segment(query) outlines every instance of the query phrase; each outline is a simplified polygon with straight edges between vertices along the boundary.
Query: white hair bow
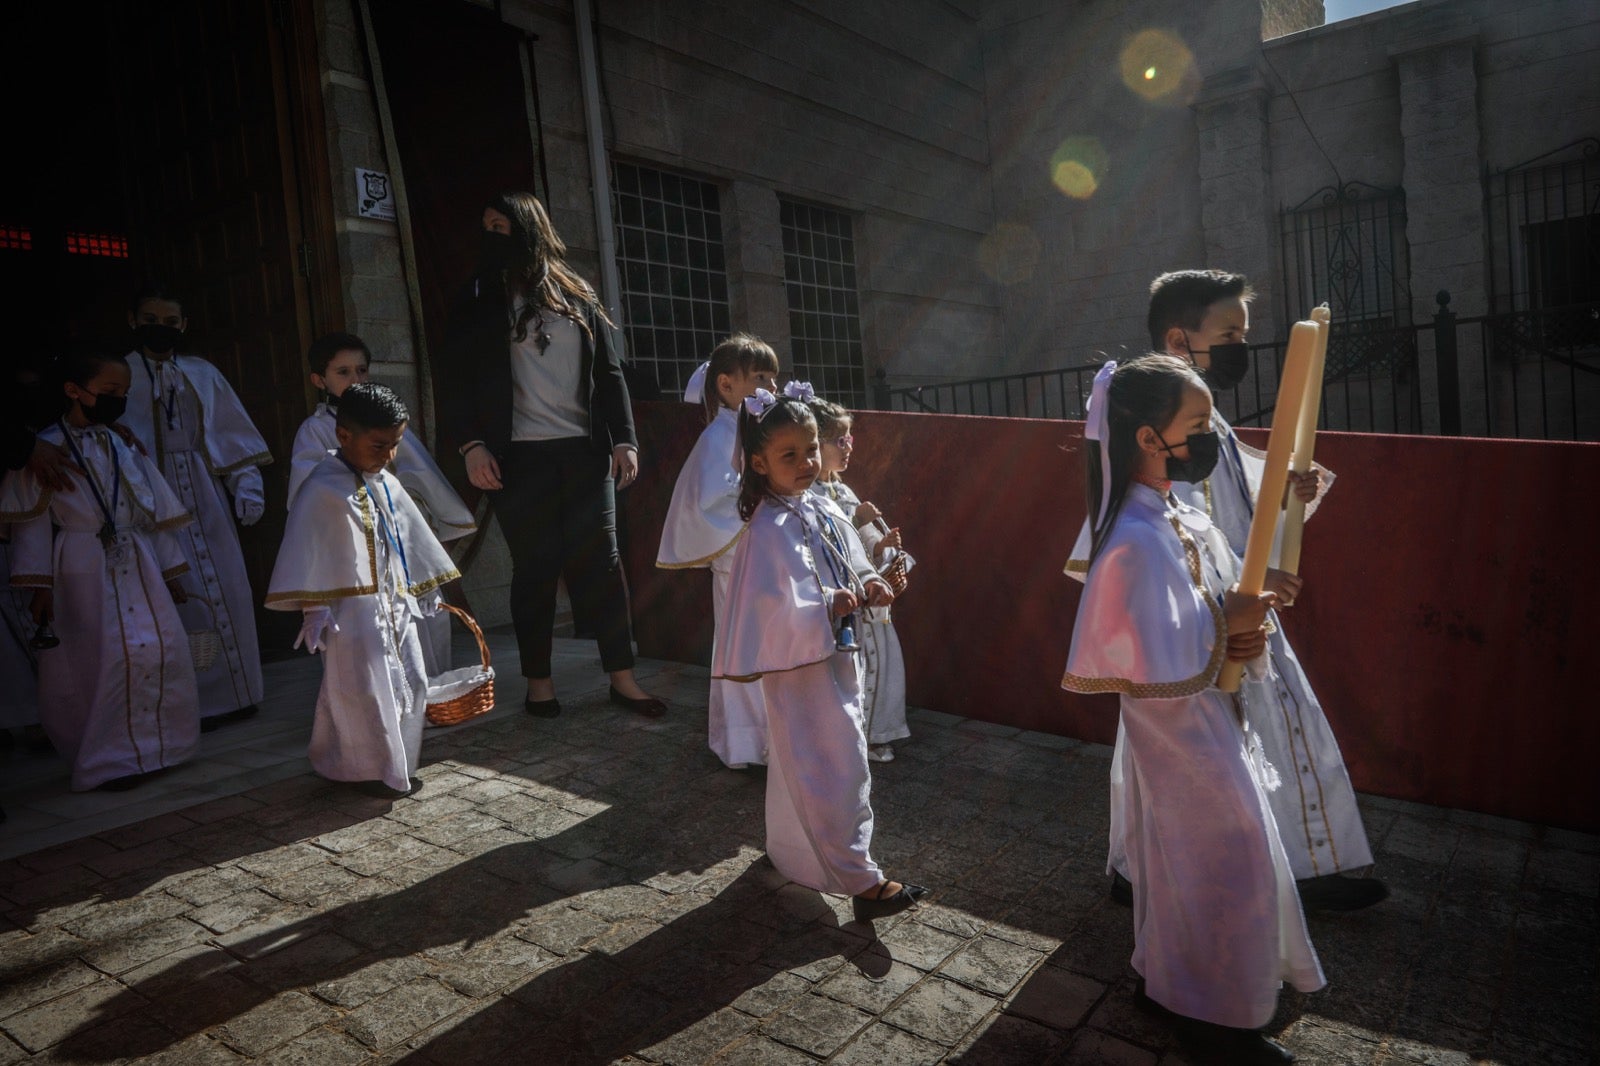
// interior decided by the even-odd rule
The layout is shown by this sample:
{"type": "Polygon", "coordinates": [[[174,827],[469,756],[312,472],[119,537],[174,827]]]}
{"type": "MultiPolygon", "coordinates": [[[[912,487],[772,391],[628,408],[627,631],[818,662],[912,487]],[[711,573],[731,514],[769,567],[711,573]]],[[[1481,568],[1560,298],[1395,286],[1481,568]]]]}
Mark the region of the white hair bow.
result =
{"type": "Polygon", "coordinates": [[[709,368],[709,360],[700,364],[692,374],[684,388],[683,399],[685,403],[703,403],[706,380],[709,368]]]}
{"type": "Polygon", "coordinates": [[[782,391],[784,398],[795,399],[808,404],[815,399],[815,392],[811,383],[791,380],[785,384],[782,391]]]}
{"type": "Polygon", "coordinates": [[[1095,527],[1106,520],[1111,489],[1111,479],[1108,434],[1108,391],[1111,379],[1118,364],[1113,360],[1108,360],[1096,374],[1086,410],[1085,438],[1099,443],[1101,483],[1100,507],[1097,512],[1095,527]]]}
{"type": "Polygon", "coordinates": [[[752,395],[743,399],[743,407],[746,412],[760,422],[778,402],[778,397],[768,390],[761,388],[757,388],[752,395]]]}

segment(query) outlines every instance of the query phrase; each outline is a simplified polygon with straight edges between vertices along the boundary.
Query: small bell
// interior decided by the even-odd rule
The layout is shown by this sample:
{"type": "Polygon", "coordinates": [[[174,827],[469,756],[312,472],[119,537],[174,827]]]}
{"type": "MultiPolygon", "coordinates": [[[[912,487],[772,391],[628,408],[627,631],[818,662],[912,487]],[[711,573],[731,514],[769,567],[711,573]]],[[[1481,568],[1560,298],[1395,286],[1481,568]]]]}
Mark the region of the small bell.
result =
{"type": "Polygon", "coordinates": [[[48,650],[57,647],[60,643],[60,639],[53,631],[47,622],[38,625],[34,634],[30,641],[30,646],[35,650],[48,650]]]}
{"type": "Polygon", "coordinates": [[[854,628],[855,614],[851,613],[841,618],[836,641],[836,650],[843,652],[854,652],[860,650],[855,638],[854,628]]]}

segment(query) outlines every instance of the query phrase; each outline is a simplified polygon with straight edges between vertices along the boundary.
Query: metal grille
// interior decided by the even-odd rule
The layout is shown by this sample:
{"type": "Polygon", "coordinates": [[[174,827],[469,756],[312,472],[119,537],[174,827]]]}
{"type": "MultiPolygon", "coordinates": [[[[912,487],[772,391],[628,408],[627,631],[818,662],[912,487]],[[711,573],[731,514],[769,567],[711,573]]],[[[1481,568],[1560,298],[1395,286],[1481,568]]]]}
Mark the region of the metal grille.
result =
{"type": "Polygon", "coordinates": [[[812,382],[819,395],[853,407],[865,405],[866,382],[859,309],[858,287],[851,217],[840,212],[790,200],[780,200],[780,210],[794,377],[812,382]]]}
{"type": "Polygon", "coordinates": [[[623,314],[631,358],[641,372],[653,376],[664,393],[679,393],[696,367],[731,329],[719,191],[715,185],[697,179],[627,163],[613,163],[619,272],[621,276],[623,314]]]}
{"type": "Polygon", "coordinates": [[[1412,323],[1405,229],[1404,190],[1376,188],[1356,181],[1323,188],[1282,214],[1284,322],[1304,319],[1312,307],[1328,302],[1337,328],[1330,338],[1326,375],[1331,381],[1353,373],[1406,374],[1414,363],[1414,346],[1387,343],[1406,334],[1395,331],[1412,323]]]}
{"type": "Polygon", "coordinates": [[[1487,177],[1486,202],[1491,248],[1490,295],[1493,312],[1510,314],[1541,313],[1515,327],[1499,332],[1494,347],[1502,359],[1514,359],[1551,348],[1590,347],[1600,344],[1600,320],[1596,314],[1600,299],[1600,139],[1587,138],[1487,177]]]}

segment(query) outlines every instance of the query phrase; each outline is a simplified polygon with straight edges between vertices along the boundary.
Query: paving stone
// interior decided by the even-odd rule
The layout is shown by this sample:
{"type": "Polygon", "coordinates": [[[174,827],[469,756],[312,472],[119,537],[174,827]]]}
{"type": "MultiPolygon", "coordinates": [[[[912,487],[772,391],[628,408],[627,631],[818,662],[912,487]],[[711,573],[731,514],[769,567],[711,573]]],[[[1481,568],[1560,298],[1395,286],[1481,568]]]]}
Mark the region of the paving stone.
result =
{"type": "Polygon", "coordinates": [[[265,880],[277,878],[311,866],[322,864],[328,861],[330,853],[309,843],[299,841],[239,858],[236,866],[265,880]]]}
{"type": "Polygon", "coordinates": [[[500,936],[473,946],[467,951],[434,964],[434,975],[445,984],[461,994],[476,998],[487,997],[538,972],[557,960],[559,956],[532,943],[510,936],[500,936]]]}
{"type": "Polygon", "coordinates": [[[1106,986],[1084,976],[1048,964],[1039,968],[1015,993],[1006,1005],[1007,1012],[1059,1029],[1078,1026],[1105,993],[1106,986]]]}
{"type": "Polygon", "coordinates": [[[640,1057],[651,1062],[659,1062],[669,1066],[699,1066],[712,1060],[724,1049],[742,1039],[757,1026],[756,1020],[732,1008],[724,1008],[688,1025],[665,1039],[639,1050],[640,1057]]]}
{"type": "Polygon", "coordinates": [[[965,939],[908,919],[900,923],[888,932],[880,936],[880,942],[888,948],[893,958],[925,971],[930,971],[938,967],[948,957],[963,946],[965,939]]]}
{"type": "MultiPolygon", "coordinates": [[[[1084,1029],[1075,1033],[1064,1056],[1056,1061],[1076,1066],[1157,1066],[1158,1053],[1092,1029],[1084,1029]]],[[[1188,1061],[1181,1056],[1169,1055],[1161,1058],[1162,1066],[1182,1066],[1188,1061]]],[[[1353,1062],[1342,1066],[1356,1066],[1353,1062]]]]}
{"type": "Polygon", "coordinates": [[[882,1022],[877,1022],[868,1026],[851,1042],[828,1061],[839,1066],[878,1066],[889,1063],[909,1065],[937,1063],[943,1059],[947,1048],[882,1022]]]}
{"type": "Polygon", "coordinates": [[[195,906],[200,907],[222,900],[259,885],[262,880],[255,875],[233,866],[217,868],[206,868],[191,876],[181,877],[163,887],[168,893],[195,906]]]}
{"type": "Polygon", "coordinates": [[[112,939],[102,938],[95,947],[83,955],[84,961],[107,974],[119,974],[201,943],[211,935],[207,929],[184,917],[176,917],[147,925],[112,939]]]}
{"type": "Polygon", "coordinates": [[[20,857],[19,862],[28,869],[36,873],[51,873],[117,853],[118,848],[110,842],[93,837],[89,837],[54,846],[20,857]]]}
{"type": "Polygon", "coordinates": [[[806,994],[794,1000],[772,1018],[762,1024],[762,1032],[777,1041],[821,1057],[829,1056],[873,1020],[871,1015],[845,1004],[814,994],[806,994]]]}
{"type": "Polygon", "coordinates": [[[102,980],[103,975],[79,960],[69,959],[33,971],[25,976],[11,980],[0,986],[0,1020],[24,1010],[40,1005],[59,996],[102,980]]]}
{"type": "Polygon", "coordinates": [[[244,1058],[209,1034],[197,1034],[138,1060],[141,1066],[225,1066],[246,1062],[244,1058]]]}
{"type": "Polygon", "coordinates": [[[331,862],[322,862],[264,882],[260,886],[261,890],[288,902],[305,904],[319,901],[340,890],[348,887],[360,879],[359,875],[331,862]]]}
{"type": "Polygon", "coordinates": [[[315,996],[338,1007],[357,1008],[424,975],[429,967],[421,960],[409,956],[400,958],[385,958],[319,983],[310,989],[315,996]]]}
{"type": "Polygon", "coordinates": [[[883,1015],[885,1021],[946,1047],[952,1046],[999,1005],[997,1000],[950,981],[937,978],[919,984],[883,1015]]]}
{"type": "Polygon", "coordinates": [[[159,893],[105,903],[63,925],[67,931],[86,940],[99,941],[123,934],[188,910],[187,902],[159,893]]]}
{"type": "Polygon", "coordinates": [[[344,1030],[367,1047],[377,1050],[391,1047],[469,1004],[469,1000],[431,978],[418,978],[390,990],[351,1012],[341,1023],[344,1030]]]}
{"type": "Polygon", "coordinates": [[[225,933],[254,924],[273,914],[281,912],[293,906],[256,888],[252,888],[191,911],[187,916],[192,920],[219,934],[225,933]]]}
{"type": "Polygon", "coordinates": [[[1067,1043],[1063,1034],[1018,1017],[1002,1014],[996,1016],[969,1035],[951,1056],[949,1061],[967,1066],[1006,1066],[1017,1063],[1038,1063],[1047,1061],[1067,1043]]]}
{"type": "Polygon", "coordinates": [[[534,926],[519,929],[517,936],[542,946],[559,955],[567,955],[581,948],[597,937],[603,935],[610,927],[610,923],[588,912],[566,908],[561,912],[534,926]]]}
{"type": "Polygon", "coordinates": [[[150,1015],[167,1027],[183,1036],[188,1036],[227,1022],[251,1010],[269,998],[272,994],[241,978],[242,967],[208,974],[201,980],[187,981],[150,1007],[150,1015]]]}
{"type": "Polygon", "coordinates": [[[106,880],[102,875],[81,865],[73,865],[14,882],[5,889],[5,896],[18,905],[34,905],[69,896],[77,897],[106,880]]]}
{"type": "Polygon", "coordinates": [[[0,1022],[0,1029],[29,1051],[36,1052],[59,1042],[75,1032],[103,1021],[124,1016],[146,1006],[143,998],[130,994],[113,980],[103,978],[58,997],[17,1012],[0,1022]]]}
{"type": "Polygon", "coordinates": [[[941,974],[979,991],[1003,997],[1025,979],[1032,968],[1044,957],[1042,953],[992,937],[980,937],[967,945],[942,966],[941,974]]]}
{"type": "Polygon", "coordinates": [[[336,1019],[339,1012],[298,991],[276,997],[233,1019],[219,1029],[216,1035],[231,1048],[253,1058],[336,1019]]]}
{"type": "Polygon", "coordinates": [[[881,1013],[927,975],[908,964],[892,961],[880,944],[873,944],[855,960],[857,965],[842,967],[817,985],[817,991],[826,996],[873,1013],[881,1013]]]}
{"type": "Polygon", "coordinates": [[[108,1020],[95,1017],[88,1019],[61,1042],[29,1060],[40,1064],[138,1061],[142,1063],[154,1058],[164,1058],[178,1038],[153,1019],[135,1014],[108,1020]]]}
{"type": "Polygon", "coordinates": [[[444,862],[455,862],[455,856],[444,849],[417,839],[402,831],[386,835],[360,847],[341,851],[336,862],[360,876],[372,876],[408,862],[425,857],[434,857],[444,862]]]}
{"type": "Polygon", "coordinates": [[[241,964],[235,957],[209,944],[198,944],[180,950],[120,975],[119,979],[123,985],[149,1001],[159,1001],[219,974],[238,972],[241,964]]]}
{"type": "Polygon", "coordinates": [[[405,832],[407,827],[400,823],[384,818],[369,818],[312,838],[308,843],[336,855],[346,855],[405,832]]]}
{"type": "Polygon", "coordinates": [[[250,960],[247,973],[252,981],[265,987],[277,990],[307,987],[330,982],[352,971],[365,950],[330,930],[311,930],[301,937],[264,956],[250,960]]]}
{"type": "Polygon", "coordinates": [[[181,815],[186,819],[197,824],[206,824],[231,818],[258,809],[263,805],[261,801],[252,795],[238,795],[216,799],[193,807],[185,808],[181,815]]]}
{"type": "Polygon", "coordinates": [[[740,969],[738,983],[745,985],[743,990],[731,1004],[740,1010],[757,1018],[763,1018],[773,1014],[810,991],[812,985],[803,979],[787,972],[775,972],[750,964],[740,969]]]}

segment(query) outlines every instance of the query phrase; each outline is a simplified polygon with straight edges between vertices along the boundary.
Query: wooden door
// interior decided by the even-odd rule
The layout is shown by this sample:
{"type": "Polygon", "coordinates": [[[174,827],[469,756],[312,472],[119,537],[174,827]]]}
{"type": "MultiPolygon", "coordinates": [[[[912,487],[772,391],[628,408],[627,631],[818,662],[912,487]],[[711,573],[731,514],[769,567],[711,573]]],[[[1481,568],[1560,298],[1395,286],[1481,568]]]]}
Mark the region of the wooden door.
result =
{"type": "MultiPolygon", "coordinates": [[[[108,13],[118,44],[118,103],[134,265],[182,295],[191,328],[185,348],[212,360],[233,384],[276,459],[266,470],[267,517],[241,534],[257,605],[263,598],[284,526],[288,461],[294,433],[311,406],[303,353],[316,332],[336,327],[340,311],[326,300],[314,308],[309,277],[316,242],[307,231],[300,200],[302,168],[295,152],[296,91],[303,91],[304,75],[291,75],[295,37],[289,19],[307,17],[308,5],[259,0],[139,0],[110,4],[108,13]]],[[[257,608],[264,647],[276,646],[295,620],[257,608]]]]}

